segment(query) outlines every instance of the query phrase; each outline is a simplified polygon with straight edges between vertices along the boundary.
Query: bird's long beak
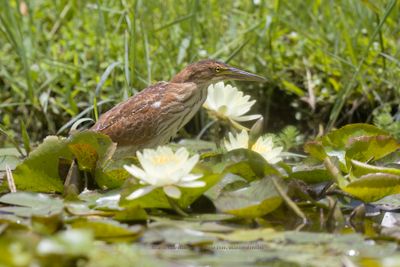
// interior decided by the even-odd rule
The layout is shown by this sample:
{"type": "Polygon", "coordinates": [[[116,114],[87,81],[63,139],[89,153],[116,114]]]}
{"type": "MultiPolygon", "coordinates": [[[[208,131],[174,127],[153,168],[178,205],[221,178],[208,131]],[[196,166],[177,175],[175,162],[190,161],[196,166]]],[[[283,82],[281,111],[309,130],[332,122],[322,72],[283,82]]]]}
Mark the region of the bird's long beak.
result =
{"type": "Polygon", "coordinates": [[[266,80],[265,78],[248,72],[232,67],[230,67],[223,72],[223,76],[227,79],[237,80],[246,81],[265,82],[266,80]]]}

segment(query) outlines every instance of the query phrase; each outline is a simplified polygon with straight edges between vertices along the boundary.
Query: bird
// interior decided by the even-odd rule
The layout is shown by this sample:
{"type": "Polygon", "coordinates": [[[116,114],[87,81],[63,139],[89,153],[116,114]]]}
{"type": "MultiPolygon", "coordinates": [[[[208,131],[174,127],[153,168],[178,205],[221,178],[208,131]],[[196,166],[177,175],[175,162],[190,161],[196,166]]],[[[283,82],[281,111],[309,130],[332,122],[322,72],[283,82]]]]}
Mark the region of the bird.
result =
{"type": "Polygon", "coordinates": [[[207,88],[211,84],[226,80],[236,80],[245,81],[266,82],[265,78],[233,67],[220,61],[210,59],[206,59],[191,64],[187,66],[172,78],[170,82],[163,81],[154,84],[141,91],[133,96],[118,104],[100,116],[98,120],[90,129],[90,130],[108,135],[113,142],[117,143],[117,151],[119,156],[125,156],[145,148],[152,148],[165,144],[171,140],[183,126],[189,122],[191,118],[195,115],[207,98],[207,88]]]}

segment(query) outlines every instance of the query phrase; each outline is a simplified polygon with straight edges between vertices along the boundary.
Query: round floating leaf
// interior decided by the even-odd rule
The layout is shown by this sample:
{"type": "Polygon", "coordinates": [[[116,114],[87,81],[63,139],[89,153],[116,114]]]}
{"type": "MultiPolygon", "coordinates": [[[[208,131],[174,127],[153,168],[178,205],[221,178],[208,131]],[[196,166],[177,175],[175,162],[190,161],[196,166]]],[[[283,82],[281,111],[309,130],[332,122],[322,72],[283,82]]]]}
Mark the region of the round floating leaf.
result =
{"type": "Polygon", "coordinates": [[[49,195],[33,193],[25,192],[16,192],[3,195],[0,199],[0,203],[8,204],[9,205],[14,205],[10,207],[1,207],[0,210],[11,212],[19,216],[28,217],[32,215],[48,215],[52,214],[59,213],[63,210],[63,202],[60,198],[50,197],[49,195]]]}
{"type": "Polygon", "coordinates": [[[125,165],[129,165],[135,163],[132,158],[124,158],[126,159],[116,160],[111,159],[107,163],[100,167],[96,168],[95,173],[95,180],[98,186],[104,190],[111,189],[120,188],[127,179],[132,176],[122,167],[125,165]]]}
{"type": "Polygon", "coordinates": [[[224,170],[224,174],[225,173],[229,172],[240,176],[244,178],[249,181],[252,181],[257,178],[261,178],[267,175],[274,175],[281,176],[281,173],[272,165],[267,162],[260,154],[248,149],[236,149],[226,153],[223,160],[227,162],[232,162],[232,164],[227,166],[224,170]]]}
{"type": "Polygon", "coordinates": [[[98,159],[98,155],[95,149],[92,145],[84,143],[79,143],[81,144],[69,144],[68,146],[69,148],[76,158],[78,163],[79,169],[85,171],[91,171],[95,169],[96,163],[98,159]]]}
{"type": "Polygon", "coordinates": [[[305,152],[310,154],[313,157],[319,160],[323,161],[327,156],[324,147],[320,141],[309,141],[311,142],[307,142],[304,146],[304,150],[305,152]]]}
{"type": "Polygon", "coordinates": [[[125,224],[118,223],[117,221],[105,219],[83,219],[79,218],[70,222],[72,229],[91,229],[95,237],[95,238],[108,241],[129,241],[137,239],[142,233],[143,228],[139,225],[129,226],[125,224]]]}
{"type": "Polygon", "coordinates": [[[125,207],[134,207],[139,206],[143,208],[171,208],[168,200],[162,188],[157,188],[145,195],[136,199],[128,200],[125,198],[135,191],[143,187],[143,185],[136,184],[130,185],[126,185],[125,189],[121,193],[121,199],[118,205],[125,207]]]}
{"type": "Polygon", "coordinates": [[[18,157],[18,155],[12,154],[10,153],[14,152],[10,149],[0,149],[0,171],[5,171],[7,166],[12,170],[19,164],[21,160],[18,157]]]}
{"type": "Polygon", "coordinates": [[[387,155],[399,149],[400,145],[393,137],[380,135],[378,136],[364,136],[358,137],[351,139],[350,144],[346,152],[346,158],[349,164],[349,160],[352,159],[364,162],[371,160],[371,159],[376,160],[382,158],[387,155]]]}
{"type": "MultiPolygon", "coordinates": [[[[219,195],[218,198],[213,201],[216,207],[220,210],[226,213],[232,214],[239,217],[252,218],[259,217],[271,212],[280,206],[282,202],[282,198],[276,190],[271,177],[266,177],[266,178],[252,182],[249,186],[235,191],[224,192],[219,195]]],[[[287,186],[280,178],[274,178],[286,192],[287,186]]]]}
{"type": "Polygon", "coordinates": [[[82,131],[84,132],[79,132],[70,136],[68,140],[68,146],[71,151],[77,160],[80,170],[93,171],[97,165],[102,165],[111,158],[115,150],[116,146],[107,135],[91,131],[82,131]]]}
{"type": "Polygon", "coordinates": [[[42,144],[30,153],[29,157],[24,160],[13,172],[13,177],[17,190],[24,190],[38,192],[63,192],[63,183],[59,174],[59,162],[60,158],[72,160],[73,156],[67,146],[67,139],[54,136],[49,136],[44,139],[42,144]]]}
{"type": "Polygon", "coordinates": [[[210,188],[220,181],[220,180],[222,176],[221,174],[208,174],[199,179],[200,182],[200,180],[205,182],[207,184],[203,187],[190,188],[186,188],[180,187],[182,194],[181,198],[177,200],[177,202],[181,207],[186,208],[210,188]]]}
{"type": "Polygon", "coordinates": [[[326,135],[322,139],[322,145],[331,147],[337,149],[345,149],[351,139],[355,137],[364,136],[390,135],[387,132],[372,125],[368,124],[358,123],[360,124],[350,124],[343,127],[339,129],[333,131],[326,135]]]}
{"type": "Polygon", "coordinates": [[[70,230],[61,232],[54,236],[41,240],[37,247],[37,253],[42,256],[49,255],[75,256],[83,256],[89,253],[93,248],[93,236],[90,231],[82,230],[77,230],[74,229],[70,230]]]}
{"type": "Polygon", "coordinates": [[[310,169],[300,170],[292,172],[289,176],[289,178],[301,180],[307,183],[313,184],[315,183],[319,183],[332,180],[332,176],[331,175],[326,169],[316,168],[312,168],[310,169]]]}
{"type": "Polygon", "coordinates": [[[342,190],[365,202],[371,202],[376,201],[386,196],[400,193],[400,176],[391,174],[383,173],[373,173],[364,175],[343,187],[342,186],[342,190]]]}
{"type": "Polygon", "coordinates": [[[383,167],[379,166],[376,166],[365,163],[355,160],[351,160],[351,166],[352,174],[357,177],[367,174],[372,173],[387,173],[396,175],[400,175],[400,169],[383,167]]]}

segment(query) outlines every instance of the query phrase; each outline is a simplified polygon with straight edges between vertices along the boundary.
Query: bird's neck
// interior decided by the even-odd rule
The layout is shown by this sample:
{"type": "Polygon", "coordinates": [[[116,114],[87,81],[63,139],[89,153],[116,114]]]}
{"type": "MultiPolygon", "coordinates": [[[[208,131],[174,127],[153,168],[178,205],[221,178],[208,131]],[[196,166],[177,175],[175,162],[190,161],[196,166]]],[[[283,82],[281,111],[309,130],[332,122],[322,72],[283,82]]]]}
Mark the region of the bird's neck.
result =
{"type": "Polygon", "coordinates": [[[193,73],[191,69],[190,68],[186,68],[174,76],[171,80],[172,83],[195,83],[199,89],[200,88],[208,87],[212,82],[211,80],[205,80],[199,79],[199,78],[192,75],[193,73]]]}
{"type": "Polygon", "coordinates": [[[184,69],[174,76],[171,80],[172,83],[183,83],[192,82],[191,79],[191,71],[186,68],[184,69]]]}

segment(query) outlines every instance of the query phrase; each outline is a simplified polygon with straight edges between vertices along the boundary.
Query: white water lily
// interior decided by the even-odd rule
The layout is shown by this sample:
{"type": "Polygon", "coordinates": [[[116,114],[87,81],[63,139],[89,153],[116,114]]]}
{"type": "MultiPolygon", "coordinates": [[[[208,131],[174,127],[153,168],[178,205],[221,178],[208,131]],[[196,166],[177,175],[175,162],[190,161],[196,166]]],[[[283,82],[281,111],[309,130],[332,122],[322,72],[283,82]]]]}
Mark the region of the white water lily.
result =
{"type": "Polygon", "coordinates": [[[229,133],[229,141],[224,140],[224,145],[228,151],[241,148],[250,149],[255,152],[259,153],[269,164],[274,164],[282,160],[281,153],[284,147],[275,147],[273,142],[272,137],[264,137],[260,136],[253,145],[249,148],[249,136],[246,130],[241,130],[243,131],[235,136],[231,133],[229,133]]]}
{"type": "Polygon", "coordinates": [[[189,158],[189,152],[184,148],[180,148],[174,153],[171,148],[165,146],[161,146],[156,149],[144,149],[143,152],[137,152],[138,159],[143,169],[140,168],[134,165],[125,165],[124,168],[137,179],[139,179],[141,184],[145,184],[146,186],[138,189],[129,195],[126,199],[130,200],[138,198],[149,193],[156,188],[162,188],[166,195],[172,198],[180,198],[181,194],[179,187],[203,187],[206,183],[203,181],[196,181],[203,176],[200,174],[189,174],[198,161],[200,156],[197,154],[189,158]]]}
{"type": "Polygon", "coordinates": [[[230,85],[225,85],[224,82],[219,82],[209,86],[208,91],[207,99],[203,105],[203,107],[210,111],[211,115],[217,117],[217,118],[229,120],[233,125],[240,129],[245,128],[236,122],[248,121],[257,119],[261,117],[261,115],[244,115],[249,111],[256,101],[255,100],[249,101],[250,97],[249,95],[245,95],[235,87],[233,87],[230,85]]]}

